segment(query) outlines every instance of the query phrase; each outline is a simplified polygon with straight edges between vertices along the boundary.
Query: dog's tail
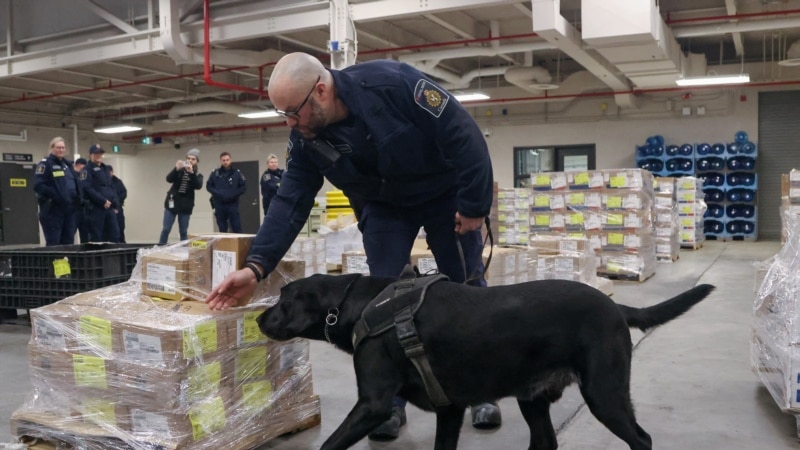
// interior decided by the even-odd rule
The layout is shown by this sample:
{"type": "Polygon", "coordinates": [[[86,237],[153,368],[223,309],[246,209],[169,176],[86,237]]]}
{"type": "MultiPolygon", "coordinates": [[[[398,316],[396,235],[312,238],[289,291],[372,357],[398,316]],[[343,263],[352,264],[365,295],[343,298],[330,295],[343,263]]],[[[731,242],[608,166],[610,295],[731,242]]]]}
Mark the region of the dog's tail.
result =
{"type": "Polygon", "coordinates": [[[706,297],[716,288],[713,285],[701,284],[670,299],[649,307],[641,308],[635,308],[623,305],[618,305],[619,309],[630,327],[638,328],[643,331],[661,325],[678,317],[687,311],[706,297]]]}

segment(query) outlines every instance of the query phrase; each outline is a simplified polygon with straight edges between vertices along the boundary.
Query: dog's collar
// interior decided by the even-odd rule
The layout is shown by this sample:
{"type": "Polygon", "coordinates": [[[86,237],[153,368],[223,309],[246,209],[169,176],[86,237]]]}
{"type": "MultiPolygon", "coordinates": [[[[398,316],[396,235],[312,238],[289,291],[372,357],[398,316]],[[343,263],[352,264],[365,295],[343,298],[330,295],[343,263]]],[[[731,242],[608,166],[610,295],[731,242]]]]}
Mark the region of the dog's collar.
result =
{"type": "Polygon", "coordinates": [[[338,304],[329,308],[325,320],[324,333],[327,343],[333,344],[329,336],[329,328],[337,324],[338,322],[338,316],[340,312],[340,308],[348,296],[355,283],[359,278],[360,278],[360,274],[359,276],[353,279],[347,286],[341,299],[338,304]]]}

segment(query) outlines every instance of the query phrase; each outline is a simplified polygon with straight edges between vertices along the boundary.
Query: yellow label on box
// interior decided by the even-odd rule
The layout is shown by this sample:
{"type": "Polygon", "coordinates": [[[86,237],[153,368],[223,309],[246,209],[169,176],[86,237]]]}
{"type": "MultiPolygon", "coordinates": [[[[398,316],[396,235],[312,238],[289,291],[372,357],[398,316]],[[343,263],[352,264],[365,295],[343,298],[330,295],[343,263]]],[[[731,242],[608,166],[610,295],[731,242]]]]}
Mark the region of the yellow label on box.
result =
{"type": "Polygon", "coordinates": [[[621,214],[608,214],[607,217],[607,224],[610,225],[619,225],[619,226],[623,225],[624,220],[623,219],[623,215],[621,214]]]}
{"type": "Polygon", "coordinates": [[[53,260],[52,264],[53,264],[55,278],[60,278],[66,276],[71,275],[71,268],[69,263],[68,258],[64,257],[59,259],[53,260]]]}
{"type": "Polygon", "coordinates": [[[551,178],[550,175],[536,175],[534,185],[537,186],[550,186],[551,182],[551,178]]]}
{"type": "Polygon", "coordinates": [[[550,216],[548,215],[535,215],[535,225],[540,226],[549,226],[550,224],[550,216]]]}
{"type": "Polygon", "coordinates": [[[226,424],[225,407],[222,398],[218,396],[211,401],[203,403],[193,408],[189,412],[189,419],[192,429],[192,436],[195,441],[215,432],[224,429],[226,424]]]}
{"type": "Polygon", "coordinates": [[[585,195],[582,193],[570,193],[569,198],[569,204],[572,205],[583,205],[585,202],[585,195]]]}
{"type": "Polygon", "coordinates": [[[257,311],[252,311],[244,314],[242,321],[242,326],[241,335],[239,339],[239,344],[251,344],[265,340],[266,338],[258,327],[257,318],[260,316],[261,312],[257,311]]]}
{"type": "Polygon", "coordinates": [[[694,219],[692,218],[685,218],[681,220],[681,225],[684,227],[693,227],[694,225],[694,219]]]}
{"type": "Polygon", "coordinates": [[[79,319],[78,332],[80,340],[97,347],[107,352],[112,352],[112,332],[111,321],[93,316],[83,315],[79,319]]]}
{"type": "Polygon", "coordinates": [[[498,207],[498,211],[506,211],[510,208],[507,205],[503,204],[499,204],[498,207]]]}
{"type": "Polygon", "coordinates": [[[536,195],[534,199],[534,206],[539,207],[548,207],[550,203],[550,199],[549,195],[536,195]]]}
{"type": "Polygon", "coordinates": [[[242,401],[244,408],[252,412],[260,412],[267,408],[270,404],[272,400],[272,384],[267,380],[263,380],[242,384],[242,401]]]}
{"type": "Polygon", "coordinates": [[[621,271],[622,270],[622,266],[621,265],[617,263],[613,263],[609,262],[606,267],[609,272],[617,273],[621,271]]]}
{"type": "Polygon", "coordinates": [[[183,331],[183,349],[184,357],[188,359],[197,357],[217,350],[218,344],[218,338],[217,321],[210,320],[183,331]]]}
{"type": "Polygon", "coordinates": [[[694,213],[694,205],[692,204],[690,205],[682,205],[679,212],[681,214],[690,214],[694,213]]]}
{"type": "Polygon", "coordinates": [[[188,377],[188,383],[187,400],[192,402],[209,396],[219,389],[222,377],[222,370],[220,361],[216,361],[208,364],[194,366],[189,370],[188,377]]]}
{"type": "Polygon", "coordinates": [[[570,215],[569,219],[569,223],[573,225],[583,224],[584,222],[584,217],[582,213],[575,213],[570,215]]]}
{"type": "Polygon", "coordinates": [[[627,184],[627,177],[625,176],[613,176],[615,177],[610,177],[610,187],[615,188],[625,187],[627,184]]]}
{"type": "Polygon", "coordinates": [[[508,231],[507,227],[503,225],[499,225],[501,226],[498,226],[498,231],[502,233],[508,231]]]}
{"type": "Polygon", "coordinates": [[[607,198],[607,208],[620,208],[622,205],[622,197],[616,196],[610,196],[608,197],[607,198]]]}
{"type": "Polygon", "coordinates": [[[624,235],[621,233],[609,233],[608,238],[608,243],[611,245],[623,245],[624,243],[624,235]]]}
{"type": "Polygon", "coordinates": [[[686,232],[682,232],[681,234],[680,232],[680,240],[683,242],[693,241],[694,239],[694,235],[691,233],[686,232]]]}
{"type": "Polygon", "coordinates": [[[575,174],[575,184],[578,185],[588,185],[590,180],[589,175],[587,172],[582,172],[575,174]]]}
{"type": "Polygon", "coordinates": [[[195,240],[190,242],[190,247],[194,248],[203,249],[207,249],[208,247],[208,242],[204,240],[195,240]]]}
{"type": "Polygon", "coordinates": [[[76,385],[80,386],[104,389],[108,388],[105,363],[105,358],[83,355],[73,355],[73,373],[76,385]]]}
{"type": "Polygon", "coordinates": [[[567,235],[569,238],[576,239],[583,239],[584,237],[583,233],[570,233],[567,235]]]}
{"type": "Polygon", "coordinates": [[[267,350],[266,346],[259,346],[249,348],[241,349],[236,353],[235,381],[259,378],[266,376],[267,350]]]}
{"type": "Polygon", "coordinates": [[[498,220],[501,222],[505,222],[507,219],[507,215],[505,214],[502,214],[498,215],[498,220]]]}

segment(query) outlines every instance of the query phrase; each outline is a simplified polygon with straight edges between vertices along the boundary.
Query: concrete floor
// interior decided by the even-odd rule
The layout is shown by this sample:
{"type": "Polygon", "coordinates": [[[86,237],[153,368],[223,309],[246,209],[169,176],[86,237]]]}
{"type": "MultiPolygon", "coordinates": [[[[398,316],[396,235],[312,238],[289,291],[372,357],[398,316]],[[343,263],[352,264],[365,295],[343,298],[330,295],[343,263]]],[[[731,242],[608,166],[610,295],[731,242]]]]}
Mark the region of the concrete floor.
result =
{"type": "MultiPolygon", "coordinates": [[[[711,242],[698,251],[683,250],[675,263],[657,265],[657,274],[643,283],[616,282],[612,299],[635,307],[653,304],[700,283],[714,284],[718,288],[709,298],[682,317],[645,335],[634,330],[635,348],[632,367],[632,396],[640,425],[651,434],[656,449],[799,449],[795,417],[781,412],[750,367],[749,345],[751,308],[753,303],[754,263],[768,258],[780,250],[777,242],[711,242]]],[[[314,342],[311,347],[314,387],[321,400],[322,426],[267,442],[258,449],[298,450],[318,448],[339,424],[356,400],[355,383],[349,356],[324,343],[314,342]]],[[[29,388],[26,349],[30,328],[23,319],[0,325],[0,423],[7,423],[12,411],[24,402],[29,388]]],[[[614,450],[628,448],[594,419],[584,406],[576,389],[572,386],[552,409],[553,420],[558,430],[559,448],[571,450],[614,450]]],[[[466,419],[460,439],[460,449],[523,449],[528,447],[528,430],[517,409],[513,398],[500,401],[504,422],[500,429],[490,432],[474,430],[466,419]]],[[[435,416],[408,406],[408,423],[398,440],[390,443],[375,443],[365,439],[351,448],[398,450],[433,448],[435,416]]],[[[12,441],[7,427],[0,427],[0,443],[12,441]]]]}

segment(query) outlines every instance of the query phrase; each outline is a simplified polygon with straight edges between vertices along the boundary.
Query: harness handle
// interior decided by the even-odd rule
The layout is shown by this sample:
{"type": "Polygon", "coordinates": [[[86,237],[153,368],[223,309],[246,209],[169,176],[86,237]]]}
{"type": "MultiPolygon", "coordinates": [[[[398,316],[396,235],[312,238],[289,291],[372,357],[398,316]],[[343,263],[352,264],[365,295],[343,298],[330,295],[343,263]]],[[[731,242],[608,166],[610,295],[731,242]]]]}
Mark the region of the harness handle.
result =
{"type": "Polygon", "coordinates": [[[487,241],[490,241],[490,253],[487,259],[487,261],[484,267],[484,271],[480,278],[476,276],[468,279],[467,277],[466,264],[463,248],[460,241],[459,235],[457,232],[455,235],[456,242],[462,266],[462,270],[464,275],[464,285],[471,281],[482,278],[486,282],[485,275],[490,265],[493,254],[493,246],[494,242],[490,224],[490,217],[485,215],[484,222],[487,228],[487,235],[485,240],[484,238],[483,246],[485,247],[487,241]]]}

